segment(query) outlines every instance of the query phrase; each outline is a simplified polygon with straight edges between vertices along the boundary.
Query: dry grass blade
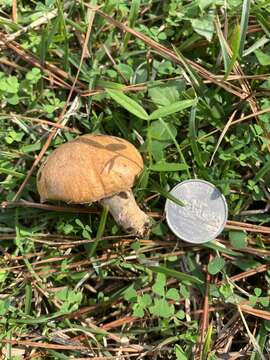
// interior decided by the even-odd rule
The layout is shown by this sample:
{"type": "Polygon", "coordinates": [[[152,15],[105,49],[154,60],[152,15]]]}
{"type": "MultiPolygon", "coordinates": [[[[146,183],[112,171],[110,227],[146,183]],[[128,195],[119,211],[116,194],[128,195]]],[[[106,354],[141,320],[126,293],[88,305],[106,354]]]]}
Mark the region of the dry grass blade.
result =
{"type": "Polygon", "coordinates": [[[18,18],[17,13],[17,0],[13,0],[12,3],[12,19],[14,23],[17,23],[17,16],[18,18]]]}
{"type": "MultiPolygon", "coordinates": [[[[269,265],[263,264],[265,265],[261,265],[253,269],[248,270],[241,273],[233,276],[228,279],[231,279],[229,280],[234,282],[239,281],[258,274],[259,273],[267,271],[270,267],[270,265],[269,265]]],[[[218,282],[218,285],[226,283],[224,282],[226,281],[222,281],[218,282]]]]}
{"type": "MultiPolygon", "coordinates": [[[[59,82],[59,83],[64,85],[64,87],[70,88],[70,85],[66,83],[63,79],[68,79],[72,81],[75,79],[66,72],[60,69],[56,66],[47,62],[46,62],[44,66],[40,64],[40,63],[33,55],[28,52],[25,51],[19,44],[14,41],[10,42],[6,41],[6,40],[3,34],[0,33],[0,35],[2,35],[3,41],[8,48],[12,50],[25,60],[25,61],[47,73],[54,79],[59,82]]],[[[85,87],[83,83],[78,82],[78,83],[81,87],[85,87]]],[[[76,89],[74,90],[80,94],[80,90],[76,89]]]]}
{"type": "Polygon", "coordinates": [[[268,227],[252,224],[236,221],[228,220],[225,226],[225,227],[229,229],[233,229],[245,231],[258,233],[262,233],[269,234],[270,232],[270,227],[268,227]]]}
{"type": "Polygon", "coordinates": [[[70,213],[100,213],[100,210],[96,208],[78,207],[67,207],[57,206],[45,204],[37,203],[26,201],[13,201],[9,202],[3,202],[0,204],[0,208],[3,209],[13,207],[18,207],[35,208],[47,211],[65,212],[70,213]]]}
{"type": "Polygon", "coordinates": [[[259,353],[261,360],[264,360],[265,358],[263,354],[262,353],[261,349],[254,336],[251,332],[245,318],[243,314],[243,312],[247,312],[245,306],[237,305],[238,310],[242,320],[247,333],[249,337],[250,341],[252,344],[254,348],[259,353]]]}
{"type": "Polygon", "coordinates": [[[263,310],[254,308],[250,306],[246,305],[239,305],[240,308],[242,312],[258,317],[266,320],[270,320],[270,312],[268,311],[263,310]]]}
{"type": "Polygon", "coordinates": [[[7,344],[19,345],[32,347],[39,348],[65,350],[90,350],[86,347],[81,345],[62,345],[49,343],[43,342],[37,342],[26,340],[16,340],[2,339],[1,338],[0,343],[7,344]]]}

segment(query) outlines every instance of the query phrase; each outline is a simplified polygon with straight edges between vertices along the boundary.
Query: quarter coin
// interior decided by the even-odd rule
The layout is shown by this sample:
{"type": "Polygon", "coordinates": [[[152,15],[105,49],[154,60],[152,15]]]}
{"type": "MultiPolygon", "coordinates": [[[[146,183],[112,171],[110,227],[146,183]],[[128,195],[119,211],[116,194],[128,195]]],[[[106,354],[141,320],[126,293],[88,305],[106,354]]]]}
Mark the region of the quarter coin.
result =
{"type": "Polygon", "coordinates": [[[177,184],[169,193],[184,203],[184,206],[180,206],[171,200],[167,199],[165,206],[165,210],[167,222],[170,228],[175,235],[181,239],[190,243],[195,243],[197,244],[207,242],[215,239],[222,231],[227,220],[228,213],[228,209],[225,197],[221,193],[214,185],[206,181],[198,179],[192,179],[177,184]]]}

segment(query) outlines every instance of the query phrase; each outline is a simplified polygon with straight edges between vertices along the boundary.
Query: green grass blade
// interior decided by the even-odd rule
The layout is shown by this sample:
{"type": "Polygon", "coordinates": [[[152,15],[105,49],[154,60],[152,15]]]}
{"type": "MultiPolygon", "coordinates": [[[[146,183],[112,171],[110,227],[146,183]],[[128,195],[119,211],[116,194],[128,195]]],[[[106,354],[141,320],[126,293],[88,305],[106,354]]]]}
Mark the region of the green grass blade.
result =
{"type": "MultiPolygon", "coordinates": [[[[142,0],[132,0],[130,8],[130,11],[128,19],[128,24],[130,28],[133,28],[137,19],[139,12],[141,1],[142,0]]],[[[130,33],[126,33],[124,39],[122,52],[124,53],[127,47],[129,39],[130,39],[130,33]]]]}
{"type": "Polygon", "coordinates": [[[154,272],[164,274],[170,277],[173,277],[181,281],[185,281],[193,284],[197,284],[199,285],[203,284],[203,281],[200,279],[194,276],[172,269],[168,268],[165,266],[149,266],[151,267],[147,267],[154,272]]]}
{"type": "Polygon", "coordinates": [[[153,182],[152,183],[151,189],[157,192],[161,195],[175,203],[180,206],[185,206],[185,203],[180,200],[172,195],[171,193],[161,188],[157,183],[153,182]]]}
{"type": "Polygon", "coordinates": [[[213,250],[219,251],[220,253],[224,253],[232,256],[236,256],[237,257],[242,256],[241,253],[237,252],[234,251],[222,245],[217,243],[217,241],[213,242],[208,242],[203,244],[203,246],[213,250]]]}
{"type": "Polygon", "coordinates": [[[202,355],[202,360],[206,360],[208,359],[208,355],[211,349],[212,339],[213,327],[211,323],[208,327],[207,333],[204,341],[202,355]]]}
{"type": "Polygon", "coordinates": [[[160,118],[159,120],[163,125],[165,129],[166,129],[172,140],[175,145],[176,149],[177,149],[181,160],[186,167],[186,170],[188,177],[191,177],[191,175],[189,171],[189,167],[187,163],[180,147],[175,137],[171,131],[169,127],[164,120],[160,118]]]}
{"type": "Polygon", "coordinates": [[[252,53],[256,50],[262,47],[267,43],[269,42],[269,38],[268,38],[265,36],[263,36],[256,41],[247,49],[243,52],[243,57],[244,57],[252,53]]]}
{"type": "Polygon", "coordinates": [[[89,256],[90,258],[94,255],[100,239],[102,236],[104,232],[107,218],[108,212],[108,207],[103,207],[103,208],[99,225],[97,232],[97,233],[95,241],[92,246],[90,251],[89,256]]]}
{"type": "Polygon", "coordinates": [[[226,45],[226,41],[223,34],[221,29],[221,25],[218,17],[217,17],[215,22],[216,28],[217,33],[220,45],[224,64],[225,72],[226,73],[229,67],[230,59],[229,55],[228,54],[226,45]]]}
{"type": "Polygon", "coordinates": [[[269,23],[266,19],[268,18],[268,12],[267,14],[263,14],[260,10],[261,9],[256,9],[255,13],[254,13],[257,18],[257,20],[265,33],[267,36],[268,37],[270,38],[270,28],[269,23]]]}
{"type": "Polygon", "coordinates": [[[187,61],[180,51],[173,45],[172,45],[174,50],[183,66],[184,70],[185,70],[188,77],[193,86],[194,90],[201,96],[203,97],[206,90],[206,87],[200,78],[192,68],[187,61]]]}
{"type": "Polygon", "coordinates": [[[224,80],[226,80],[231,72],[239,55],[239,51],[241,38],[240,28],[239,24],[237,24],[233,35],[232,38],[231,48],[232,50],[232,56],[227,70],[224,76],[224,80]]]}
{"type": "Polygon", "coordinates": [[[32,286],[29,282],[27,285],[26,283],[25,292],[25,314],[28,315],[29,315],[31,311],[32,297],[32,286]]]}
{"type": "Polygon", "coordinates": [[[194,105],[197,101],[198,100],[195,99],[191,100],[185,100],[179,101],[169,105],[164,106],[152,112],[149,116],[149,120],[154,120],[165,117],[190,107],[194,105]]]}
{"type": "Polygon", "coordinates": [[[270,169],[270,161],[266,162],[262,168],[257,172],[253,180],[256,184],[260,179],[263,179],[265,175],[269,173],[270,169]]]}
{"type": "Polygon", "coordinates": [[[64,69],[67,70],[68,68],[69,60],[69,52],[68,35],[65,18],[64,9],[63,10],[64,5],[64,1],[62,2],[61,0],[57,0],[58,11],[59,15],[59,31],[63,37],[64,39],[63,43],[64,53],[63,64],[64,62],[64,69]]]}
{"type": "Polygon", "coordinates": [[[244,49],[245,42],[248,26],[249,17],[250,9],[250,0],[244,0],[243,2],[241,19],[240,26],[240,37],[239,52],[239,56],[241,59],[244,49]]]}
{"type": "Polygon", "coordinates": [[[190,114],[189,121],[189,129],[190,143],[194,158],[197,164],[200,168],[204,168],[204,166],[203,162],[201,158],[201,154],[198,147],[197,140],[196,120],[196,107],[192,107],[190,114]]]}
{"type": "Polygon", "coordinates": [[[128,111],[133,114],[139,118],[144,120],[148,120],[149,117],[145,110],[135,101],[123,93],[123,92],[106,88],[106,92],[111,96],[111,98],[128,111]]]}

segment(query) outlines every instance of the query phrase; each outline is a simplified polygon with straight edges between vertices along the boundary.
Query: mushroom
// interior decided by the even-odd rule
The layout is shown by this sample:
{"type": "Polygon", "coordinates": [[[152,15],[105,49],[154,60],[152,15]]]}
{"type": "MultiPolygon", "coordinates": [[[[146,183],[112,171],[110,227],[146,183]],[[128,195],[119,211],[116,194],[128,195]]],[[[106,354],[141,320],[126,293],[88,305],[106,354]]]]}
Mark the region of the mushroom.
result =
{"type": "Polygon", "coordinates": [[[135,200],[131,189],[136,178],[143,169],[143,161],[139,152],[132,144],[125,140],[114,136],[86,134],[61,145],[51,153],[37,174],[37,187],[42,202],[49,200],[59,200],[67,203],[88,204],[96,201],[100,202],[102,206],[107,206],[115,221],[127,232],[134,233],[138,236],[143,236],[149,228],[150,221],[148,216],[138,207],[135,200]]]}

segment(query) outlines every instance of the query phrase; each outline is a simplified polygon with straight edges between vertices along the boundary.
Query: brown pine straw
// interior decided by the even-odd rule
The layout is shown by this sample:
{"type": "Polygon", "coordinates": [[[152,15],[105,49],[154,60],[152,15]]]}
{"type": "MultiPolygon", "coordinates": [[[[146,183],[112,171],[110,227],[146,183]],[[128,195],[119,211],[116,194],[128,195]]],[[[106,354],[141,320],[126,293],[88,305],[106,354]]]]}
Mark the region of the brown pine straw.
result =
{"type": "MultiPolygon", "coordinates": [[[[201,358],[203,350],[203,345],[209,324],[209,284],[211,280],[211,275],[206,271],[205,277],[205,281],[204,286],[205,284],[204,295],[203,311],[202,313],[200,330],[201,328],[201,334],[199,343],[198,347],[198,351],[200,355],[201,358]]],[[[211,253],[209,255],[209,259],[208,264],[211,262],[213,257],[211,253]]]]}
{"type": "MultiPolygon", "coordinates": [[[[76,87],[83,62],[85,52],[86,52],[95,15],[95,11],[92,11],[90,15],[89,20],[87,31],[85,38],[85,40],[82,51],[79,66],[71,88],[66,101],[64,107],[59,116],[57,123],[61,123],[66,113],[68,106],[76,87]]],[[[33,173],[36,167],[46,152],[50,145],[53,139],[57,132],[57,129],[53,129],[50,133],[43,147],[32,165],[31,169],[28,172],[24,180],[20,186],[13,200],[15,201],[18,200],[25,187],[33,173]]],[[[6,44],[9,46],[9,43],[6,44]]]]}
{"type": "MultiPolygon", "coordinates": [[[[70,132],[78,134],[80,134],[80,131],[77,129],[68,127],[61,124],[50,121],[43,119],[29,117],[13,113],[11,113],[8,118],[8,120],[12,121],[16,121],[17,118],[25,121],[37,123],[44,125],[46,125],[70,132]]],[[[1,113],[0,115],[1,117],[1,113]]]]}
{"type": "MultiPolygon", "coordinates": [[[[182,65],[182,63],[177,54],[176,54],[171,50],[153,40],[149,37],[133,29],[126,25],[121,23],[110,16],[101,11],[99,7],[84,3],[84,5],[93,10],[99,15],[110,23],[118,28],[124,32],[127,32],[139,39],[153,49],[157,51],[160,55],[165,57],[176,63],[182,65]]],[[[217,80],[214,74],[213,74],[196,63],[190,60],[186,59],[186,60],[193,69],[199,73],[202,77],[223,88],[229,92],[235,95],[241,99],[245,99],[248,94],[245,94],[242,89],[231,85],[230,83],[225,82],[221,79],[217,80]]]]}

